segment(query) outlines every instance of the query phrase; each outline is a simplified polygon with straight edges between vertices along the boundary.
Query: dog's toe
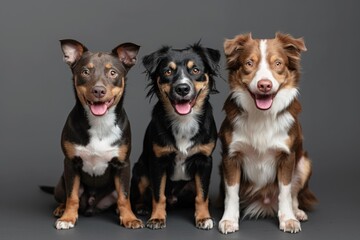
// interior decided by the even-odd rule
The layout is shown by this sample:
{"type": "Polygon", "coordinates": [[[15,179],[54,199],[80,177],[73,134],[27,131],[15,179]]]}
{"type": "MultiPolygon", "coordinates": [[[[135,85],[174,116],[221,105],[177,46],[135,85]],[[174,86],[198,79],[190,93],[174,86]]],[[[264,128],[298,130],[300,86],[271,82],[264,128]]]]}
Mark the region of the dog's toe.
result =
{"type": "Polygon", "coordinates": [[[127,220],[125,221],[123,220],[121,221],[123,226],[126,228],[131,229],[136,229],[143,228],[144,226],[143,222],[139,219],[129,219],[131,220],[127,220]]]}
{"type": "Polygon", "coordinates": [[[219,231],[224,234],[226,234],[234,232],[239,230],[239,226],[238,222],[233,221],[229,220],[221,220],[219,224],[219,231]]]}
{"type": "Polygon", "coordinates": [[[55,228],[59,230],[66,229],[70,229],[74,227],[75,225],[75,223],[70,221],[65,221],[58,219],[55,223],[55,228]]]}
{"type": "Polygon", "coordinates": [[[295,217],[296,215],[297,220],[302,221],[306,221],[308,220],[308,216],[307,215],[304,211],[299,209],[299,211],[298,209],[295,213],[295,217]]]}
{"type": "Polygon", "coordinates": [[[214,222],[212,218],[204,218],[206,219],[201,219],[196,221],[196,227],[200,229],[207,230],[212,229],[214,225],[214,222]]]}
{"type": "Polygon", "coordinates": [[[61,204],[53,211],[53,215],[58,218],[60,218],[63,214],[65,210],[65,204],[61,204]]]}
{"type": "Polygon", "coordinates": [[[146,228],[155,229],[153,230],[158,229],[162,229],[166,227],[166,223],[165,219],[151,219],[149,220],[148,221],[146,225],[148,227],[146,228]]]}
{"type": "Polygon", "coordinates": [[[290,220],[282,221],[280,223],[280,227],[279,225],[280,230],[284,231],[285,232],[293,233],[297,233],[301,231],[301,226],[299,221],[295,219],[288,219],[290,220]]]}

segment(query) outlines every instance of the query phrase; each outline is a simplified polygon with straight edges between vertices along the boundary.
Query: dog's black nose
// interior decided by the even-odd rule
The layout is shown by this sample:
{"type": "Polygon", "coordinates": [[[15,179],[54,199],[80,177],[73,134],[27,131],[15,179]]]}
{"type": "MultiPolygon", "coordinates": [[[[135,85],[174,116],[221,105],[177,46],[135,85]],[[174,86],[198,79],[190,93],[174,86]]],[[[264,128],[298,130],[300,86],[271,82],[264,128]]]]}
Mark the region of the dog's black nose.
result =
{"type": "Polygon", "coordinates": [[[100,98],[104,97],[106,94],[106,88],[102,86],[94,86],[92,89],[92,93],[95,97],[100,98]]]}
{"type": "Polygon", "coordinates": [[[179,84],[175,87],[175,91],[178,95],[182,96],[186,96],[190,91],[190,86],[187,84],[179,84]]]}

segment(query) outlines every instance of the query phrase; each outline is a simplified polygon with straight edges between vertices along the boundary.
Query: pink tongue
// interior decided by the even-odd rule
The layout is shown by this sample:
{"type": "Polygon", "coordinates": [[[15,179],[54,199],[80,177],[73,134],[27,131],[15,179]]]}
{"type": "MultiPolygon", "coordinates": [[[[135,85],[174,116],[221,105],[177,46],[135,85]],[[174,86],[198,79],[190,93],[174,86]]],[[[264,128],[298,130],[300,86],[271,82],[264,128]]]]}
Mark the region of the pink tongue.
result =
{"type": "Polygon", "coordinates": [[[257,108],[262,109],[260,110],[265,110],[269,109],[272,105],[273,100],[271,96],[269,95],[268,97],[264,97],[256,98],[256,100],[255,100],[257,108]]]}
{"type": "Polygon", "coordinates": [[[190,102],[186,102],[188,103],[179,103],[175,104],[175,108],[178,114],[182,115],[186,115],[186,114],[190,113],[191,109],[191,107],[190,102]]]}
{"type": "Polygon", "coordinates": [[[90,108],[93,115],[100,116],[105,114],[107,110],[107,106],[104,102],[103,104],[94,104],[90,105],[90,108]]]}

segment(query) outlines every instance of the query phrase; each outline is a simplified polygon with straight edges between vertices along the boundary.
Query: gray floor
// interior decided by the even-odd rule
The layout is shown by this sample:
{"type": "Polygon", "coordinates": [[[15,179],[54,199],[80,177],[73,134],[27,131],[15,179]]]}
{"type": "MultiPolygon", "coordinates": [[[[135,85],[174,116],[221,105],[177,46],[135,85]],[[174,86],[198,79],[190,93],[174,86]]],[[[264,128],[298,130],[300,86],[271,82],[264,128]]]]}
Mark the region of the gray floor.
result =
{"type": "MultiPolygon", "coordinates": [[[[360,32],[358,24],[360,20],[360,2],[355,0],[329,1],[325,0],[313,1],[308,0],[298,1],[279,0],[247,1],[234,0],[224,1],[141,1],[73,1],[65,0],[56,2],[41,0],[29,1],[3,0],[0,9],[0,85],[0,190],[0,239],[153,239],[324,239],[328,240],[358,239],[360,193],[358,176],[360,168],[359,153],[360,120],[359,95],[360,83],[359,78],[360,32]],[[56,231],[53,226],[55,220],[50,213],[56,205],[52,197],[41,192],[38,185],[55,185],[62,171],[62,155],[60,147],[60,134],[67,115],[74,103],[70,71],[63,61],[58,39],[73,38],[82,42],[91,50],[110,50],[122,42],[130,41],[141,45],[139,59],[166,43],[180,49],[201,39],[205,46],[222,50],[223,41],[240,33],[251,32],[255,38],[272,38],[276,31],[288,32],[297,37],[304,37],[308,51],[303,54],[302,61],[303,72],[300,87],[303,110],[301,118],[305,140],[304,144],[313,160],[314,170],[310,185],[321,202],[309,216],[309,221],[302,225],[303,232],[293,235],[279,231],[276,219],[252,220],[243,220],[240,225],[240,232],[224,236],[215,229],[208,231],[197,230],[194,226],[192,210],[179,210],[168,212],[167,229],[154,231],[148,229],[128,230],[120,226],[114,213],[103,213],[90,218],[81,216],[75,229],[64,231],[56,231]]],[[[139,63],[129,72],[125,105],[132,127],[133,145],[131,157],[134,163],[141,151],[142,140],[153,103],[146,99],[144,68],[139,63]]],[[[220,125],[224,115],[221,109],[228,92],[225,62],[222,53],[221,78],[217,78],[217,87],[220,93],[211,97],[216,123],[220,125]]],[[[218,191],[219,177],[216,166],[220,163],[219,145],[214,154],[214,167],[211,185],[211,199],[215,200],[218,191]]],[[[217,223],[221,217],[221,211],[212,206],[211,211],[217,223]]]]}

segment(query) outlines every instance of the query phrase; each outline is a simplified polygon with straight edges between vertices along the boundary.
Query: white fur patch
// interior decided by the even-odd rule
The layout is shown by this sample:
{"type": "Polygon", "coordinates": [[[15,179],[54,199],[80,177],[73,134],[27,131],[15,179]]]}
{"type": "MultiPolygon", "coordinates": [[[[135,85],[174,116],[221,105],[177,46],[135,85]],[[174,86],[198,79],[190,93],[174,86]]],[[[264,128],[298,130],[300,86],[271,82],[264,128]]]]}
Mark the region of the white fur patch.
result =
{"type": "Polygon", "coordinates": [[[219,223],[219,230],[220,232],[225,234],[237,231],[239,228],[240,203],[239,202],[239,184],[235,184],[234,186],[228,186],[225,182],[225,193],[224,208],[224,212],[222,217],[219,223]]]}
{"type": "Polygon", "coordinates": [[[282,230],[292,232],[296,232],[301,231],[300,224],[296,218],[293,211],[292,204],[291,188],[291,184],[285,185],[281,183],[279,185],[279,209],[278,213],[279,221],[279,228],[282,230]],[[289,224],[289,221],[293,223],[289,224]],[[291,227],[287,226],[291,225],[291,227]]]}
{"type": "Polygon", "coordinates": [[[74,224],[70,222],[66,221],[62,221],[58,219],[55,223],[55,228],[59,230],[64,229],[70,229],[74,227],[74,224]]]}
{"type": "Polygon", "coordinates": [[[286,112],[279,116],[268,111],[259,111],[255,106],[251,97],[247,91],[235,91],[233,97],[239,106],[247,107],[247,112],[235,118],[234,123],[234,128],[233,140],[230,146],[230,154],[240,151],[246,154],[243,149],[253,149],[258,154],[265,154],[270,150],[281,150],[288,153],[291,151],[286,143],[288,136],[288,132],[294,121],[294,119],[290,113],[286,112]],[[246,104],[251,101],[250,105],[246,104]]]}
{"type": "Polygon", "coordinates": [[[276,92],[277,91],[279,87],[279,83],[278,82],[273,75],[269,66],[267,59],[267,40],[261,40],[260,43],[260,47],[261,59],[256,73],[249,86],[250,89],[253,93],[258,92],[257,87],[258,82],[265,79],[270,80],[272,83],[272,92],[276,92]]]}
{"type": "Polygon", "coordinates": [[[90,138],[90,142],[86,146],[76,145],[75,147],[76,151],[75,155],[80,157],[83,161],[83,166],[82,170],[92,176],[100,176],[104,173],[108,166],[108,162],[114,157],[118,157],[118,146],[112,146],[113,143],[121,138],[122,132],[118,125],[115,125],[115,116],[114,109],[109,109],[108,113],[103,116],[93,116],[88,110],[88,119],[91,126],[89,130],[90,138]]]}
{"type": "Polygon", "coordinates": [[[248,150],[243,151],[244,156],[243,171],[244,177],[254,184],[252,191],[255,192],[270,183],[275,181],[277,170],[275,155],[275,151],[268,151],[264,153],[259,153],[250,148],[246,149],[248,150]]]}
{"type": "Polygon", "coordinates": [[[191,140],[197,133],[199,129],[199,125],[197,117],[200,114],[193,109],[190,113],[186,115],[179,115],[174,112],[168,113],[172,123],[172,132],[174,136],[175,140],[176,146],[179,152],[175,158],[174,174],[169,178],[174,181],[183,180],[190,180],[190,177],[187,175],[185,167],[185,160],[192,155],[190,155],[189,150],[194,144],[191,140]]]}

